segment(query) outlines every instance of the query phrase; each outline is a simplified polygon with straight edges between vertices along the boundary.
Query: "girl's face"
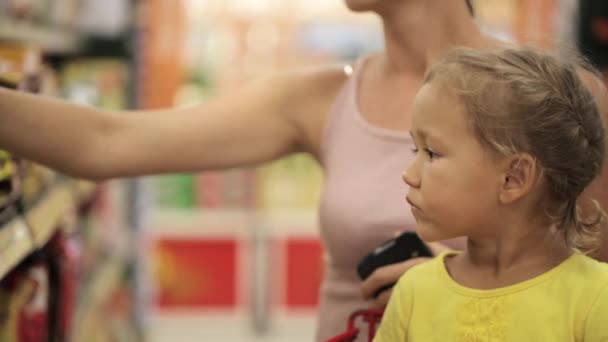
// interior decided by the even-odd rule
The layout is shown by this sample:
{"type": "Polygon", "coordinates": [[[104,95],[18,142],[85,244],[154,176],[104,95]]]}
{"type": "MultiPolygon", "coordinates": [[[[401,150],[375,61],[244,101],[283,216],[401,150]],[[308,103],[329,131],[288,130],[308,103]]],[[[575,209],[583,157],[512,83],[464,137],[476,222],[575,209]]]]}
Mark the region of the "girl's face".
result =
{"type": "Polygon", "coordinates": [[[418,232],[425,241],[437,241],[462,236],[485,234],[491,229],[496,219],[499,201],[499,191],[504,175],[487,151],[481,145],[469,127],[464,106],[457,97],[432,82],[423,86],[416,97],[412,109],[412,127],[411,132],[415,145],[416,158],[403,175],[403,179],[410,187],[407,198],[418,225],[418,232]]]}

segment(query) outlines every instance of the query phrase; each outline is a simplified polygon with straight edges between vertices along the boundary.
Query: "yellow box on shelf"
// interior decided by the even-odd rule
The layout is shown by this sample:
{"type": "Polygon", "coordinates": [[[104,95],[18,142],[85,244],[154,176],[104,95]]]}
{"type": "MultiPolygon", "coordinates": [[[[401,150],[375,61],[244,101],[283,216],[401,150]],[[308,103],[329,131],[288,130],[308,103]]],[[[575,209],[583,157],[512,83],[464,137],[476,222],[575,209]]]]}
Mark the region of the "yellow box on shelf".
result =
{"type": "Polygon", "coordinates": [[[0,280],[33,251],[35,247],[30,235],[28,228],[24,221],[20,217],[16,217],[0,229],[0,280]]]}
{"type": "Polygon", "coordinates": [[[52,236],[54,232],[61,228],[64,219],[69,212],[75,210],[75,203],[73,195],[67,182],[58,185],[52,188],[49,193],[43,196],[38,203],[28,210],[25,215],[26,220],[32,231],[34,242],[37,247],[41,247],[45,245],[52,236]]]}
{"type": "Polygon", "coordinates": [[[81,180],[74,180],[72,185],[74,189],[76,200],[78,202],[89,199],[94,193],[98,184],[92,182],[81,180]]]}

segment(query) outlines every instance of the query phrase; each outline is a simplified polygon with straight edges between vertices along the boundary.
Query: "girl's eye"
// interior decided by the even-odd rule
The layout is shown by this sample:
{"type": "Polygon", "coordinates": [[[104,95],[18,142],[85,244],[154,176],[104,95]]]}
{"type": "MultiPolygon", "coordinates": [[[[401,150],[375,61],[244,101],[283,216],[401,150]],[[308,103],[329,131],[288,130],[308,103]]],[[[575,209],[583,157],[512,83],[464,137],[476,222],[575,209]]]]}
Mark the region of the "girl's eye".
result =
{"type": "Polygon", "coordinates": [[[424,150],[427,155],[428,156],[430,160],[435,160],[439,155],[430,149],[429,148],[425,148],[424,150]]]}

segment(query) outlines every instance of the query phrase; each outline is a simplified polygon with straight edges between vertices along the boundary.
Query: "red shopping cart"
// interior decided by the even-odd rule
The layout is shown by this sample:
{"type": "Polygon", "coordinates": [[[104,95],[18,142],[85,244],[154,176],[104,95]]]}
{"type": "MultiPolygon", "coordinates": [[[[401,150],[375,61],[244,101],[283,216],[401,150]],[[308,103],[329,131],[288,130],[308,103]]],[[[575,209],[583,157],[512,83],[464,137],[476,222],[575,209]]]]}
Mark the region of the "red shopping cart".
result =
{"type": "Polygon", "coordinates": [[[376,328],[382,317],[383,313],[383,309],[364,309],[353,312],[349,317],[347,325],[347,330],[341,334],[334,337],[325,342],[353,342],[358,336],[360,329],[356,327],[356,322],[360,319],[368,325],[368,341],[372,342],[376,331],[376,328]]]}

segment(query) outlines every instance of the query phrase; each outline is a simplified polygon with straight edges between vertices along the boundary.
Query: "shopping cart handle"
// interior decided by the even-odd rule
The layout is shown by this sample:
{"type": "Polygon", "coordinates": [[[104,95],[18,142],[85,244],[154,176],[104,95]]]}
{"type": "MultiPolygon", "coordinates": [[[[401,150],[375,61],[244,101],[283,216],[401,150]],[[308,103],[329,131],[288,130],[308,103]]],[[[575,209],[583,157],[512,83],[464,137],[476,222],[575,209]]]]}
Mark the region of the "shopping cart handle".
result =
{"type": "Polygon", "coordinates": [[[350,342],[354,341],[357,337],[359,333],[360,329],[355,327],[355,323],[358,318],[361,318],[363,322],[367,323],[368,327],[368,341],[372,341],[375,334],[377,324],[379,323],[382,317],[383,313],[383,309],[363,309],[353,312],[349,317],[347,327],[347,331],[343,333],[325,341],[326,342],[350,342]]]}

